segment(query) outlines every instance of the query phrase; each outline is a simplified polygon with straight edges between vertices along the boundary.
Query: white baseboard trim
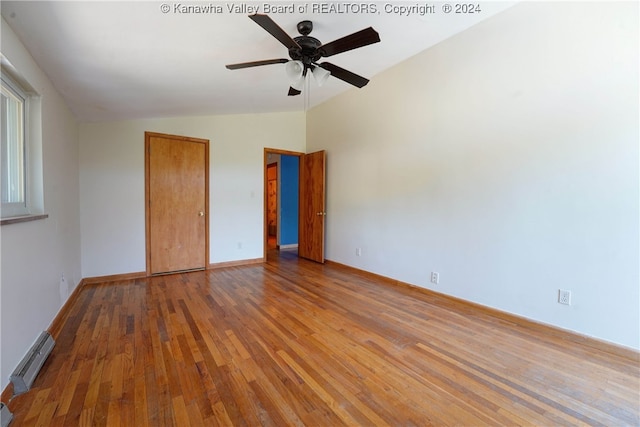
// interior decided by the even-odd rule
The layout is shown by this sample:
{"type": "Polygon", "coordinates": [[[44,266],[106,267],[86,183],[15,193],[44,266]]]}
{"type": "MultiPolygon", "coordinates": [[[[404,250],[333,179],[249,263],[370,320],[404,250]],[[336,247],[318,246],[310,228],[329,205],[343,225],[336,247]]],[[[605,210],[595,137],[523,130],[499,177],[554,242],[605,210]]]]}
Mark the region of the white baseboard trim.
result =
{"type": "Polygon", "coordinates": [[[287,245],[280,245],[279,248],[281,250],[291,250],[298,249],[298,244],[289,244],[287,245]]]}

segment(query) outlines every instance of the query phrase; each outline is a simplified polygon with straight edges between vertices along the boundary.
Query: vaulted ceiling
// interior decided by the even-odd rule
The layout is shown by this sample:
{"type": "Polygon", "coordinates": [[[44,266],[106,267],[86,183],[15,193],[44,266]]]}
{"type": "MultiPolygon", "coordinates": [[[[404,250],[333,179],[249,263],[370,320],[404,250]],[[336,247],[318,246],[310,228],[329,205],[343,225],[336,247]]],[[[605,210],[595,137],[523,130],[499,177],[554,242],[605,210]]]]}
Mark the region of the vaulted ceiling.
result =
{"type": "Polygon", "coordinates": [[[270,2],[246,2],[68,1],[2,1],[1,13],[81,121],[98,121],[191,115],[254,113],[304,110],[354,87],[331,77],[323,87],[317,87],[312,81],[303,96],[287,97],[289,84],[282,64],[235,70],[226,69],[225,64],[276,58],[288,58],[287,49],[247,16],[253,12],[266,13],[292,37],[298,36],[295,25],[302,20],[313,20],[314,29],[311,35],[326,43],[370,26],[380,34],[381,42],[333,56],[330,62],[373,80],[378,73],[511,6],[515,2],[482,2],[473,13],[444,13],[451,3],[373,2],[369,3],[313,2],[290,3],[277,0],[270,2]]]}

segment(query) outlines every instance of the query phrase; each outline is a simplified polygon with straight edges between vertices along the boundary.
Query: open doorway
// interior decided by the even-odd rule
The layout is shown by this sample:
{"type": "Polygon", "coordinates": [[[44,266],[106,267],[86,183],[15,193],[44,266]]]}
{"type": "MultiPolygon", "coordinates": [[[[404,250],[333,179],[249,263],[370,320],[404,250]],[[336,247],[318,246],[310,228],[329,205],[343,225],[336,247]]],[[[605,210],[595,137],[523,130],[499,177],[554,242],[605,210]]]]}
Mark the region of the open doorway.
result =
{"type": "Polygon", "coordinates": [[[300,257],[321,263],[325,262],[324,248],[326,215],[325,203],[326,165],[326,152],[322,150],[310,153],[302,153],[264,148],[264,212],[263,251],[265,261],[269,260],[268,242],[269,238],[268,203],[268,164],[276,163],[278,167],[276,190],[277,203],[276,208],[276,243],[277,249],[273,250],[272,255],[279,255],[277,251],[292,250],[300,257]]]}
{"type": "Polygon", "coordinates": [[[278,251],[290,251],[297,254],[298,245],[299,215],[299,171],[300,157],[303,153],[292,152],[272,149],[265,149],[265,231],[264,236],[265,256],[268,260],[270,254],[274,255],[278,251]]]}

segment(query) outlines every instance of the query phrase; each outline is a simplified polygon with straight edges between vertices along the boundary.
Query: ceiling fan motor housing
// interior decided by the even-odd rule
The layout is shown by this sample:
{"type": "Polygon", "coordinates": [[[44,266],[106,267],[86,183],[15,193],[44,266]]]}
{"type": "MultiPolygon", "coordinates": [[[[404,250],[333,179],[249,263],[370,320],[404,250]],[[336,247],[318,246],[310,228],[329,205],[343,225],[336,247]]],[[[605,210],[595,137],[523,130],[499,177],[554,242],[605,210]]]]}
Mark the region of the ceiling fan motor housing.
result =
{"type": "Polygon", "coordinates": [[[289,55],[292,60],[300,60],[305,66],[309,66],[313,63],[318,61],[322,56],[320,48],[322,44],[319,40],[309,35],[313,29],[313,22],[306,20],[298,23],[297,26],[298,32],[302,35],[294,38],[295,42],[301,47],[299,48],[296,47],[289,49],[289,55]]]}
{"type": "Polygon", "coordinates": [[[316,38],[308,36],[301,36],[293,38],[301,48],[293,48],[289,50],[289,56],[294,60],[301,60],[305,65],[309,65],[314,62],[318,61],[322,56],[320,49],[319,49],[323,44],[316,38]]]}

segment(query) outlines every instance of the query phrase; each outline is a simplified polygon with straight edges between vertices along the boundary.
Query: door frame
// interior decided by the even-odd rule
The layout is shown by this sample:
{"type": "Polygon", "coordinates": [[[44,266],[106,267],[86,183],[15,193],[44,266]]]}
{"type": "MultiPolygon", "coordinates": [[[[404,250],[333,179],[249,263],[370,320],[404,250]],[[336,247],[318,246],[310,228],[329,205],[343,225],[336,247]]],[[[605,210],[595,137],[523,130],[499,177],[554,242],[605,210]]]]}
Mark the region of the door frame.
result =
{"type": "MultiPolygon", "coordinates": [[[[263,174],[264,187],[263,191],[264,205],[263,212],[263,262],[267,262],[268,240],[268,208],[267,204],[268,184],[267,168],[268,166],[268,158],[269,154],[278,154],[298,157],[300,159],[307,153],[264,147],[263,174]]],[[[278,180],[280,180],[280,176],[278,176],[278,180]]]]}
{"type": "Polygon", "coordinates": [[[209,240],[209,213],[210,209],[209,198],[209,140],[205,139],[175,135],[145,131],[145,145],[144,149],[145,163],[145,242],[146,272],[147,277],[152,276],[151,269],[151,252],[150,229],[150,166],[150,138],[155,137],[164,138],[204,144],[205,150],[205,163],[204,167],[205,179],[205,186],[204,190],[205,194],[205,262],[204,269],[209,269],[209,248],[210,244],[209,240]]]}

